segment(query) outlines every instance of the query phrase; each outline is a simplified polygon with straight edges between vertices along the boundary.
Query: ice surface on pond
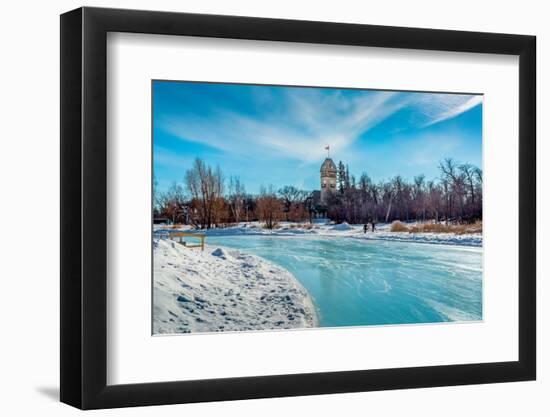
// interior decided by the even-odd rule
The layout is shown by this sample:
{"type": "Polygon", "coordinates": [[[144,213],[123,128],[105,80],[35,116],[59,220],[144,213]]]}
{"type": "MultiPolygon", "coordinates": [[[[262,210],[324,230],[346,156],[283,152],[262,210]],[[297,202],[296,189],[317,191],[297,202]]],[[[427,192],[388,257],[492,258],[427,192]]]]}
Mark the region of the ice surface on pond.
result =
{"type": "Polygon", "coordinates": [[[241,249],[245,252],[261,256],[289,270],[310,293],[317,308],[321,326],[339,326],[469,321],[482,319],[482,249],[478,247],[469,247],[401,242],[322,237],[286,237],[250,236],[208,236],[208,243],[241,249]]]}

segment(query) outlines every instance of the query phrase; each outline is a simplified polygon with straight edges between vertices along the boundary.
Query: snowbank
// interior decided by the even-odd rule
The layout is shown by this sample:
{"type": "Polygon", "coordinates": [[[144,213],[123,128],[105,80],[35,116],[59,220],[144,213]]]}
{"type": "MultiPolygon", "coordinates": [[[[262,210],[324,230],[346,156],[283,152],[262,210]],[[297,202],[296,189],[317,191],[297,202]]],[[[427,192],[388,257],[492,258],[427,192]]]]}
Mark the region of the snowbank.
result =
{"type": "Polygon", "coordinates": [[[318,325],[318,319],[311,299],[308,294],[291,273],[258,257],[223,248],[206,245],[204,252],[197,249],[191,249],[171,241],[154,239],[154,261],[153,330],[155,334],[249,330],[280,329],[314,327],[318,325]]]}
{"type": "Polygon", "coordinates": [[[331,230],[340,231],[346,231],[353,230],[353,228],[346,222],[344,222],[333,226],[331,229],[331,230]]]}
{"type": "Polygon", "coordinates": [[[337,225],[323,224],[315,224],[311,225],[307,223],[298,224],[285,222],[280,224],[278,228],[271,230],[263,228],[259,223],[255,222],[251,223],[242,223],[233,227],[211,229],[204,231],[198,231],[210,236],[255,235],[293,236],[306,235],[336,237],[347,237],[361,239],[386,240],[395,241],[455,245],[481,247],[483,241],[482,234],[468,234],[458,235],[450,233],[426,233],[390,232],[391,223],[377,224],[375,232],[373,232],[369,229],[365,234],[363,230],[363,225],[350,225],[346,222],[337,225]]]}
{"type": "Polygon", "coordinates": [[[482,234],[471,234],[457,235],[449,233],[419,233],[397,232],[386,232],[382,231],[377,232],[364,234],[363,236],[359,235],[353,237],[361,239],[383,240],[404,242],[427,243],[433,244],[452,245],[482,247],[482,234]]]}

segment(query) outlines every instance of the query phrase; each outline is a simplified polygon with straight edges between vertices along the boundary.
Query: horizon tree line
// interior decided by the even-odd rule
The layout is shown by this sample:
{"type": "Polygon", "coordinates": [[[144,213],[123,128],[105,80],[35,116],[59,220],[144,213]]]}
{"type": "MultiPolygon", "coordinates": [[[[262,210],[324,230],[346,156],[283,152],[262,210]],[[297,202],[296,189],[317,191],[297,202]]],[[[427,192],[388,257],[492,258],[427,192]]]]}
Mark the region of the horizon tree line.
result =
{"type": "MultiPolygon", "coordinates": [[[[337,190],[330,195],[326,209],[329,218],[338,223],[342,222],[355,223],[403,221],[430,221],[450,223],[472,223],[482,219],[482,187],[483,181],[481,169],[471,164],[459,164],[450,157],[438,162],[439,177],[428,181],[423,174],[415,176],[410,182],[399,174],[389,180],[373,181],[365,171],[357,178],[349,172],[349,167],[340,161],[337,167],[337,190]]],[[[225,226],[241,222],[260,221],[268,228],[275,228],[280,221],[298,222],[312,221],[319,204],[312,191],[302,190],[292,185],[287,185],[277,188],[272,185],[262,186],[258,194],[247,193],[244,185],[238,176],[230,176],[227,181],[219,166],[214,168],[197,158],[185,173],[183,184],[174,183],[166,192],[159,192],[157,180],[153,180],[153,214],[155,218],[167,218],[173,223],[189,224],[201,229],[225,226]]]]}

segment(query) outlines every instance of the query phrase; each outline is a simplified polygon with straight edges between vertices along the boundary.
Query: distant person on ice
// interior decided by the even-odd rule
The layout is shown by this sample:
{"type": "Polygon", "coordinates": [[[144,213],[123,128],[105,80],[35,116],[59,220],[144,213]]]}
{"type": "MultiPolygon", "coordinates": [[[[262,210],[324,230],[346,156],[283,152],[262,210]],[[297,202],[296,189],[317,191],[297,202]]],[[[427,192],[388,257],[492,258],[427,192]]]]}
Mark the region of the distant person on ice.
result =
{"type": "Polygon", "coordinates": [[[375,230],[375,222],[373,219],[371,223],[372,227],[372,232],[376,231],[375,230]]]}
{"type": "Polygon", "coordinates": [[[364,232],[365,235],[368,229],[368,224],[364,224],[363,230],[364,232]]]}

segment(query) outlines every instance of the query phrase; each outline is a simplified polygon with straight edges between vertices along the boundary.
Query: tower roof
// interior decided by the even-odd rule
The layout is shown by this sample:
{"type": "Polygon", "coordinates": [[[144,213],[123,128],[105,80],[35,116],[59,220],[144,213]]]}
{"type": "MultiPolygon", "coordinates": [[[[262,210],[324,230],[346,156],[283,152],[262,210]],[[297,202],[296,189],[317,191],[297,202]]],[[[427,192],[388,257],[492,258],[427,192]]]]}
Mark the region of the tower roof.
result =
{"type": "Polygon", "coordinates": [[[322,164],[320,169],[321,173],[336,173],[337,169],[336,165],[332,159],[327,157],[322,164]]]}

